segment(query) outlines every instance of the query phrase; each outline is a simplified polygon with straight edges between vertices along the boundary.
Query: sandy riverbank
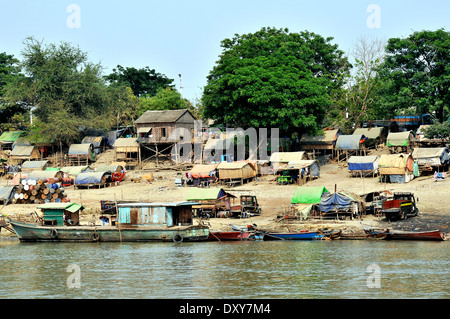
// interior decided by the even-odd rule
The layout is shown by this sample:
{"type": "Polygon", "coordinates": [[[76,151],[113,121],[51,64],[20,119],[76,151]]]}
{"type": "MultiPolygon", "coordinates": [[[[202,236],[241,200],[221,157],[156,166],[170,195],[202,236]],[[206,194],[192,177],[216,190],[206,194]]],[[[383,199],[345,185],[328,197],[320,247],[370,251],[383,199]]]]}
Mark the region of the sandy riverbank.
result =
{"type": "MultiPolygon", "coordinates": [[[[392,222],[369,215],[362,220],[366,224],[387,228],[404,229],[417,229],[424,230],[439,229],[445,232],[450,232],[450,211],[448,203],[450,196],[450,178],[435,182],[432,176],[423,176],[405,184],[381,184],[377,178],[361,178],[349,177],[346,165],[333,163],[321,166],[321,177],[306,184],[308,186],[325,186],[329,191],[344,190],[358,194],[384,190],[395,191],[412,191],[418,199],[419,216],[404,221],[392,222]]],[[[177,187],[174,182],[178,172],[171,170],[158,170],[149,168],[141,171],[129,171],[126,180],[119,185],[100,189],[77,189],[73,187],[66,187],[65,191],[72,202],[80,203],[86,207],[81,216],[81,223],[86,224],[94,222],[100,225],[100,200],[166,201],[176,201],[185,200],[190,187],[177,187]],[[134,182],[133,179],[138,178],[153,170],[154,182],[134,182]]],[[[283,222],[277,221],[276,216],[288,208],[296,185],[278,185],[272,181],[273,177],[265,176],[251,183],[226,189],[234,195],[247,194],[256,195],[262,208],[261,216],[244,219],[214,218],[207,221],[213,230],[230,230],[230,223],[238,225],[256,224],[258,228],[285,231],[288,227],[292,230],[314,229],[319,228],[350,229],[361,230],[360,220],[334,221],[321,221],[313,220],[301,222],[295,221],[283,222]]],[[[1,208],[1,213],[16,217],[20,215],[24,218],[34,211],[39,212],[37,205],[29,204],[14,205],[10,204],[1,208]]],[[[9,181],[2,179],[0,185],[6,185],[9,181]]],[[[7,232],[2,229],[2,235],[7,232]]]]}

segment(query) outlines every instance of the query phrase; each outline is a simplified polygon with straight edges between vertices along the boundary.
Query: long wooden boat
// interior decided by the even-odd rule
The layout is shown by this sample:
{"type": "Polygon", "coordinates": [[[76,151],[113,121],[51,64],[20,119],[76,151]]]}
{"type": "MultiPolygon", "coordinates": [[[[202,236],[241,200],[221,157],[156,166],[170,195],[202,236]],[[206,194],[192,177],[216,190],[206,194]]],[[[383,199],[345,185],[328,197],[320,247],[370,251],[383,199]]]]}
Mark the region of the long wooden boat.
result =
{"type": "Polygon", "coordinates": [[[9,221],[20,241],[43,241],[122,242],[157,241],[167,242],[172,241],[178,242],[187,241],[200,241],[207,240],[210,228],[205,225],[193,225],[192,210],[192,202],[170,202],[168,203],[123,203],[117,204],[118,212],[118,219],[116,224],[107,226],[79,226],[79,212],[84,207],[74,203],[48,203],[39,207],[43,212],[43,217],[40,224],[25,223],[11,220],[9,221]]]}
{"type": "Polygon", "coordinates": [[[263,235],[263,240],[310,240],[319,239],[323,238],[323,234],[322,234],[318,232],[288,232],[284,233],[268,232],[264,232],[263,235]]]}
{"type": "Polygon", "coordinates": [[[211,232],[210,230],[208,238],[208,241],[236,241],[249,240],[250,238],[251,233],[246,231],[225,231],[219,232],[221,231],[217,231],[211,232]]]}
{"type": "Polygon", "coordinates": [[[424,231],[409,231],[391,230],[388,231],[386,239],[391,240],[422,240],[439,241],[443,241],[447,239],[445,233],[438,230],[424,231]]]}
{"type": "Polygon", "coordinates": [[[209,228],[206,226],[196,226],[192,225],[188,226],[159,227],[149,226],[128,227],[112,226],[45,226],[21,222],[10,220],[10,223],[16,233],[19,240],[24,242],[33,241],[37,242],[44,241],[60,241],[83,242],[131,242],[154,241],[170,242],[197,241],[202,241],[207,240],[209,233],[209,228]]]}

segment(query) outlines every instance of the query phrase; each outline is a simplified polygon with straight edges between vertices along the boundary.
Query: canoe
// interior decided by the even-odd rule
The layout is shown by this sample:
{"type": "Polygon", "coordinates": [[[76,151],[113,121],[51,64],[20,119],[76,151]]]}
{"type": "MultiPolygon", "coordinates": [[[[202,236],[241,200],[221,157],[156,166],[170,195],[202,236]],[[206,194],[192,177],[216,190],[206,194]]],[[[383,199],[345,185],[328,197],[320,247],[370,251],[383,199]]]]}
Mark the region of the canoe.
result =
{"type": "Polygon", "coordinates": [[[263,238],[263,240],[310,240],[319,239],[323,238],[323,234],[319,234],[318,232],[291,232],[283,233],[269,232],[265,232],[263,238]]]}
{"type": "Polygon", "coordinates": [[[251,232],[231,231],[225,231],[221,232],[217,231],[213,232],[209,231],[208,241],[237,241],[248,240],[250,236],[251,232]]]}
{"type": "Polygon", "coordinates": [[[99,226],[43,226],[10,220],[10,223],[20,241],[35,241],[33,242],[45,241],[62,242],[60,241],[81,242],[133,242],[154,241],[171,242],[194,241],[203,241],[207,240],[209,233],[209,227],[199,225],[164,227],[141,226],[135,227],[99,226]]]}
{"type": "Polygon", "coordinates": [[[406,231],[394,230],[390,230],[387,234],[387,235],[386,239],[391,240],[425,240],[438,241],[442,241],[446,240],[446,238],[445,233],[442,232],[438,230],[424,231],[406,231]]]}

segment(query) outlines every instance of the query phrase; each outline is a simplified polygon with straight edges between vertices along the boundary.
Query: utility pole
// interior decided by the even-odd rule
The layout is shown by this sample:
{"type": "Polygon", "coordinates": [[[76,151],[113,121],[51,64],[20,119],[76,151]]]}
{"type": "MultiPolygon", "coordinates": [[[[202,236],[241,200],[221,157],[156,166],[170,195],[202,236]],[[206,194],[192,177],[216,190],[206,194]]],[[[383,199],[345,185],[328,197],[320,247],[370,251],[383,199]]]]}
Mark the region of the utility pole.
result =
{"type": "Polygon", "coordinates": [[[180,81],[180,95],[182,95],[182,88],[183,90],[182,83],[182,75],[180,74],[178,74],[180,81]]]}

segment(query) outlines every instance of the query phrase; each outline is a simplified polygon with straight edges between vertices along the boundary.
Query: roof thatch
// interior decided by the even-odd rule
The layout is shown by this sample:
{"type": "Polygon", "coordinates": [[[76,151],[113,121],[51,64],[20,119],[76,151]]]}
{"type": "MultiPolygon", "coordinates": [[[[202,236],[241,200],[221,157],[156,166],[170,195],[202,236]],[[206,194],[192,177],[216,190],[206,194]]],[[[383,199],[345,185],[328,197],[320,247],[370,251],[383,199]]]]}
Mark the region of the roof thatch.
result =
{"type": "Polygon", "coordinates": [[[148,110],[138,118],[135,122],[135,124],[160,123],[172,123],[177,122],[187,111],[194,118],[188,109],[179,109],[177,110],[148,110]]]}

